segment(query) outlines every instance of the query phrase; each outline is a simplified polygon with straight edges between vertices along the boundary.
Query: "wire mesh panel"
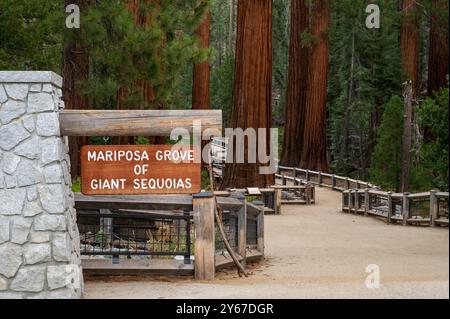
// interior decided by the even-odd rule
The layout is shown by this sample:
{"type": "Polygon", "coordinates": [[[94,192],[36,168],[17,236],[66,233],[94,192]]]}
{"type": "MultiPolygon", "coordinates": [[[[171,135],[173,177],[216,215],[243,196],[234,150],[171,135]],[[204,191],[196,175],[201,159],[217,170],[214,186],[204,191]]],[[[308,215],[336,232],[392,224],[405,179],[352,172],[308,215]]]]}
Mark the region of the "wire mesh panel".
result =
{"type": "Polygon", "coordinates": [[[246,247],[249,248],[256,248],[257,246],[257,242],[258,236],[257,231],[258,225],[257,218],[255,217],[249,217],[247,218],[246,227],[246,247]]]}
{"type": "Polygon", "coordinates": [[[378,195],[378,194],[374,195],[370,194],[369,197],[369,210],[374,213],[379,215],[383,215],[387,216],[388,214],[388,200],[387,196],[378,195]]]}
{"type": "Polygon", "coordinates": [[[447,218],[448,220],[448,215],[449,211],[448,206],[448,197],[439,197],[438,200],[438,217],[443,218],[447,218]]]}
{"type": "Polygon", "coordinates": [[[393,198],[392,196],[392,205],[391,216],[395,218],[399,219],[403,218],[403,199],[401,198],[393,198]]]}
{"type": "MultiPolygon", "coordinates": [[[[222,220],[225,234],[226,238],[234,252],[237,251],[238,245],[238,218],[235,212],[227,211],[222,212],[222,220]]],[[[221,252],[227,249],[226,247],[219,229],[218,225],[216,224],[215,244],[215,248],[216,252],[221,252]]]]}
{"type": "Polygon", "coordinates": [[[172,256],[181,255],[185,257],[185,260],[190,260],[191,251],[193,251],[193,226],[190,214],[189,212],[173,215],[165,215],[134,213],[119,211],[104,211],[100,212],[96,211],[79,211],[77,215],[77,221],[80,234],[81,252],[82,255],[101,255],[150,256],[172,256]]]}
{"type": "Polygon", "coordinates": [[[430,216],[430,201],[429,197],[420,197],[422,198],[418,198],[410,199],[410,218],[418,218],[416,219],[425,218],[429,218],[430,216]]]}

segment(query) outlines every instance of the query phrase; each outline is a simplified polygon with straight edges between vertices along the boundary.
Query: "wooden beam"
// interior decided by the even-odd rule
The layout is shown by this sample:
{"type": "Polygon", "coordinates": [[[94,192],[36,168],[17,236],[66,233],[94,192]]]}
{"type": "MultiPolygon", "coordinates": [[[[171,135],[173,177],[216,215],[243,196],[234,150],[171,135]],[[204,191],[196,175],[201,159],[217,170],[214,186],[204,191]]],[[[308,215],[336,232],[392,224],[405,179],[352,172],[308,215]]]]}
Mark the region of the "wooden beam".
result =
{"type": "Polygon", "coordinates": [[[220,134],[222,130],[222,110],[62,110],[59,112],[61,133],[64,136],[169,136],[174,128],[181,127],[186,129],[192,134],[194,121],[201,121],[201,126],[202,132],[207,129],[215,129],[220,134]]]}

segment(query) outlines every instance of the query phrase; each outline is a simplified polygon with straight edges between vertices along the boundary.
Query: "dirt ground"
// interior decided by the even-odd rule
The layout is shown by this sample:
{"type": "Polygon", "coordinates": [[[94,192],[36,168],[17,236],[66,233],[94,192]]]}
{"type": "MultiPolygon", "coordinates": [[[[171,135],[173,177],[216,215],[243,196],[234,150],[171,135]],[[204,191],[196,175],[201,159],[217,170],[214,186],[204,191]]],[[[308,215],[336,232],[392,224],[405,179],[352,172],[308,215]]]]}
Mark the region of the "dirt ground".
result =
{"type": "Polygon", "coordinates": [[[219,272],[214,282],[199,282],[189,278],[159,278],[131,277],[87,278],[85,285],[85,298],[238,298],[449,298],[449,228],[407,227],[389,224],[372,217],[357,216],[340,212],[341,194],[326,189],[316,188],[317,204],[308,206],[283,206],[282,215],[270,215],[265,217],[265,245],[266,259],[262,262],[249,266],[252,275],[247,278],[239,278],[233,269],[219,272]],[[368,289],[365,284],[366,275],[365,270],[369,264],[377,264],[380,270],[380,289],[368,289]]]}

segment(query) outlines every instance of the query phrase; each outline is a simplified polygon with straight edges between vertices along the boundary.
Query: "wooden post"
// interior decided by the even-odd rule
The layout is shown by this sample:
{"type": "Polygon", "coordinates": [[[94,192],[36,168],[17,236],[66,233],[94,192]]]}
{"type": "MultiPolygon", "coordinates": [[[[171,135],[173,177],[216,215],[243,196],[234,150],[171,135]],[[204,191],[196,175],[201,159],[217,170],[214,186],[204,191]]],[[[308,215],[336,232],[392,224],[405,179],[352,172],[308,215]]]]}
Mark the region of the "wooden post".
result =
{"type": "MultiPolygon", "coordinates": [[[[245,266],[246,262],[246,230],[247,226],[246,225],[247,218],[246,209],[246,201],[245,196],[241,193],[236,193],[231,196],[241,201],[243,205],[242,206],[237,213],[238,219],[238,252],[242,259],[242,265],[245,266]]],[[[264,201],[260,201],[262,204],[263,210],[264,212],[264,201]]]]}
{"type": "Polygon", "coordinates": [[[335,189],[336,185],[336,178],[334,173],[332,176],[332,189],[335,189]]]}
{"type": "Polygon", "coordinates": [[[358,189],[355,189],[354,192],[355,200],[355,204],[354,213],[356,214],[358,213],[359,203],[359,198],[358,189]]]}
{"type": "Polygon", "coordinates": [[[260,211],[260,212],[257,217],[257,250],[262,253],[263,256],[264,254],[264,205],[265,204],[260,201],[253,201],[253,204],[258,207],[259,207],[260,211]]]}
{"type": "Polygon", "coordinates": [[[348,212],[350,213],[352,209],[352,190],[349,189],[348,192],[348,212]]]}
{"type": "Polygon", "coordinates": [[[294,180],[296,179],[297,175],[297,170],[294,166],[293,170],[293,174],[294,180]]]}
{"type": "Polygon", "coordinates": [[[311,204],[311,185],[309,184],[308,183],[305,187],[305,196],[306,204],[309,205],[311,204]]]}
{"type": "Polygon", "coordinates": [[[410,214],[410,208],[408,195],[411,193],[407,192],[404,192],[403,195],[403,203],[402,207],[403,211],[402,210],[403,218],[403,223],[401,224],[406,225],[407,223],[407,219],[409,218],[410,214]]]}
{"type": "Polygon", "coordinates": [[[309,171],[308,168],[305,172],[306,183],[307,182],[309,181],[309,171]]]}
{"type": "Polygon", "coordinates": [[[438,203],[438,199],[436,195],[437,191],[435,190],[431,190],[430,193],[430,225],[432,226],[436,226],[436,219],[438,219],[438,208],[439,210],[438,203]]]}
{"type": "Polygon", "coordinates": [[[281,206],[282,190],[279,188],[275,188],[274,191],[274,206],[275,214],[281,214],[281,206]]]}
{"type": "Polygon", "coordinates": [[[215,217],[214,219],[215,202],[212,193],[205,192],[193,195],[193,208],[195,228],[195,279],[200,280],[213,280],[215,276],[215,217]]]}
{"type": "Polygon", "coordinates": [[[392,192],[388,192],[388,208],[387,223],[390,223],[391,222],[392,208],[392,192]]]}
{"type": "Polygon", "coordinates": [[[346,189],[349,189],[350,188],[350,184],[349,179],[347,176],[345,179],[346,185],[346,189]]]}
{"type": "Polygon", "coordinates": [[[323,176],[322,178],[322,174],[319,170],[318,175],[318,181],[320,188],[322,186],[322,182],[323,176]]]}
{"type": "Polygon", "coordinates": [[[364,212],[364,216],[367,216],[368,214],[368,213],[370,202],[369,189],[367,188],[365,189],[364,200],[365,204],[363,205],[365,205],[364,212]]]}
{"type": "Polygon", "coordinates": [[[360,188],[360,184],[359,180],[356,180],[356,188],[359,189],[360,188]]]}
{"type": "Polygon", "coordinates": [[[283,174],[282,176],[282,185],[285,185],[283,186],[287,185],[287,181],[285,176],[283,174]]]}
{"type": "Polygon", "coordinates": [[[342,212],[345,212],[344,206],[345,208],[345,199],[347,195],[345,191],[343,191],[342,194],[342,212]]]}

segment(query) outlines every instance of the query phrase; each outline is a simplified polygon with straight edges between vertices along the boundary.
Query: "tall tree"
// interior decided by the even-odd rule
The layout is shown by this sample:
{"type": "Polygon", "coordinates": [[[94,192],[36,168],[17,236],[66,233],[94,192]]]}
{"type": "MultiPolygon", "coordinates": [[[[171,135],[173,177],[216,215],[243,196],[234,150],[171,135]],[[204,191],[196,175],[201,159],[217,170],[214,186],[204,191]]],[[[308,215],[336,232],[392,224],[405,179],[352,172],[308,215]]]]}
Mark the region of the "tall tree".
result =
{"type": "Polygon", "coordinates": [[[427,88],[429,96],[434,92],[448,85],[447,80],[447,76],[449,73],[449,45],[448,12],[448,0],[432,0],[432,11],[430,17],[430,23],[428,63],[428,83],[427,88]]]}
{"type": "MultiPolygon", "coordinates": [[[[88,97],[84,94],[80,88],[82,82],[87,80],[89,75],[89,58],[87,50],[84,46],[72,38],[66,41],[63,53],[63,68],[62,75],[64,79],[63,86],[63,97],[66,109],[89,109],[89,104],[88,97]]],[[[80,151],[82,146],[88,143],[87,138],[83,137],[69,137],[69,152],[71,164],[71,175],[74,179],[81,175],[80,151]]],[[[74,4],[79,6],[81,15],[90,5],[90,0],[80,0],[74,1],[70,0],[66,0],[65,5],[74,4]]]]}
{"type": "MultiPolygon", "coordinates": [[[[238,2],[237,27],[237,33],[233,95],[233,105],[231,127],[244,129],[251,128],[256,129],[267,128],[266,142],[270,141],[269,137],[272,117],[271,98],[272,68],[272,0],[247,0],[238,2]]],[[[262,187],[272,184],[274,180],[274,174],[259,174],[260,163],[237,163],[233,162],[226,165],[222,187],[262,187]]],[[[248,160],[248,140],[245,144],[245,160],[248,160]]],[[[228,142],[235,144],[235,140],[228,142]]]]}
{"type": "Polygon", "coordinates": [[[316,0],[312,2],[311,13],[311,32],[314,38],[311,48],[308,76],[308,87],[306,95],[306,110],[304,126],[304,139],[301,154],[300,167],[307,169],[323,171],[328,171],[326,129],[327,109],[326,111],[327,97],[328,57],[328,29],[330,21],[330,13],[328,0],[316,0]]]}
{"type": "MultiPolygon", "coordinates": [[[[210,68],[209,61],[207,60],[201,63],[194,64],[193,73],[192,103],[192,109],[210,109],[210,68]]],[[[196,31],[197,36],[199,37],[200,42],[200,46],[205,49],[209,49],[210,35],[210,19],[211,17],[209,9],[205,15],[204,19],[196,31]]]]}
{"type": "Polygon", "coordinates": [[[291,0],[291,22],[289,46],[289,61],[286,100],[283,148],[281,159],[281,165],[296,167],[299,164],[301,152],[303,145],[305,113],[306,107],[306,99],[309,56],[309,51],[307,46],[302,44],[301,38],[302,33],[306,32],[309,24],[309,11],[305,0],[291,0]]]}
{"type": "Polygon", "coordinates": [[[419,62],[420,26],[419,12],[417,2],[414,0],[403,0],[401,9],[403,14],[401,28],[400,39],[403,74],[405,80],[412,80],[412,86],[413,98],[415,98],[419,87],[418,83],[419,81],[419,62]]]}

